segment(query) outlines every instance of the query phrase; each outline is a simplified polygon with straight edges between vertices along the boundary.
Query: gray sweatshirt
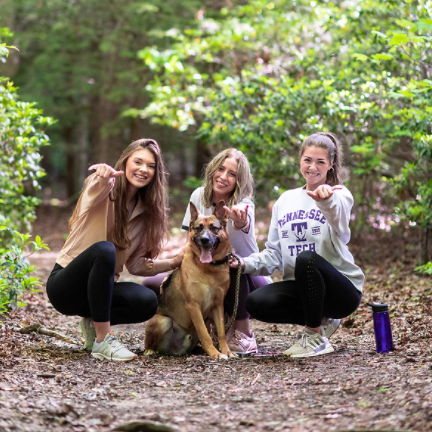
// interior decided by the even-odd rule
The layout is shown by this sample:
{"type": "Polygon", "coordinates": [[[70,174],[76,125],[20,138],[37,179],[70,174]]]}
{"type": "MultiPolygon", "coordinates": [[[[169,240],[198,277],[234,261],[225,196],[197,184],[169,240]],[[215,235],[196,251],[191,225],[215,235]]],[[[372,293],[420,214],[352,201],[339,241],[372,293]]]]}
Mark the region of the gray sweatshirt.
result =
{"type": "Polygon", "coordinates": [[[354,259],[347,246],[350,238],[349,221],[354,200],[352,195],[346,186],[339,190],[335,190],[331,198],[318,202],[308,196],[305,188],[298,188],[284,192],[273,206],[271,223],[266,247],[262,252],[253,254],[245,258],[245,273],[256,275],[270,275],[276,270],[283,270],[283,280],[294,280],[295,259],[299,253],[306,250],[314,251],[332,264],[335,268],[349,279],[358,290],[362,291],[364,280],[364,275],[360,268],[354,263],[354,259]]]}

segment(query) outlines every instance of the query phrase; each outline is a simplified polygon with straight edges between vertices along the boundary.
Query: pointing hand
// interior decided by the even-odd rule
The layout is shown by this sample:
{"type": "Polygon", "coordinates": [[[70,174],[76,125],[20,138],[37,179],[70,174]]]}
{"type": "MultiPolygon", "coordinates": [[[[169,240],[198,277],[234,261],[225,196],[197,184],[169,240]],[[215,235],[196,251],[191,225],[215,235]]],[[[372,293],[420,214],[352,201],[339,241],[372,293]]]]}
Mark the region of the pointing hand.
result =
{"type": "Polygon", "coordinates": [[[333,191],[336,190],[342,189],[342,186],[340,185],[331,186],[327,184],[324,184],[319,186],[313,191],[306,191],[308,195],[318,202],[327,199],[333,195],[333,191]]]}
{"type": "Polygon", "coordinates": [[[232,206],[231,210],[228,206],[224,206],[224,208],[229,218],[231,218],[235,227],[239,228],[243,228],[247,224],[248,220],[248,205],[237,205],[239,204],[232,206]]]}
{"type": "Polygon", "coordinates": [[[124,172],[122,171],[117,171],[113,168],[110,166],[106,164],[94,164],[87,169],[90,170],[96,170],[95,174],[103,178],[108,179],[118,177],[124,174],[124,172]]]}

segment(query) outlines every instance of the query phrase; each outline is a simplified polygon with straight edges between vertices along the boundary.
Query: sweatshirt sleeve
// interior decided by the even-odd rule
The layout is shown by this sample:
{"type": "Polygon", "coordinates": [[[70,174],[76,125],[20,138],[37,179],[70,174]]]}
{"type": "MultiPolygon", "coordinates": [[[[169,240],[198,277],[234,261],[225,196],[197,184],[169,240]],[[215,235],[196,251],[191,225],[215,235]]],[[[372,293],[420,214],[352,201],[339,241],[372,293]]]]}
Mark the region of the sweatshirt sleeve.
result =
{"type": "Polygon", "coordinates": [[[113,188],[115,183],[115,178],[106,179],[99,176],[93,175],[93,177],[90,177],[88,183],[83,192],[81,203],[81,207],[80,212],[84,213],[89,210],[93,206],[99,204],[102,200],[106,198],[113,188]]]}
{"type": "Polygon", "coordinates": [[[325,200],[317,202],[316,204],[327,220],[333,230],[342,241],[346,244],[350,241],[350,230],[349,226],[351,211],[354,201],[352,194],[347,188],[343,187],[343,189],[335,190],[332,196],[325,200]]]}
{"type": "Polygon", "coordinates": [[[244,258],[245,265],[245,269],[244,273],[255,275],[260,275],[264,276],[271,275],[274,271],[283,269],[282,255],[279,237],[277,218],[277,202],[273,209],[271,222],[268,235],[268,241],[266,242],[265,249],[261,252],[252,254],[248,257],[244,258]]]}

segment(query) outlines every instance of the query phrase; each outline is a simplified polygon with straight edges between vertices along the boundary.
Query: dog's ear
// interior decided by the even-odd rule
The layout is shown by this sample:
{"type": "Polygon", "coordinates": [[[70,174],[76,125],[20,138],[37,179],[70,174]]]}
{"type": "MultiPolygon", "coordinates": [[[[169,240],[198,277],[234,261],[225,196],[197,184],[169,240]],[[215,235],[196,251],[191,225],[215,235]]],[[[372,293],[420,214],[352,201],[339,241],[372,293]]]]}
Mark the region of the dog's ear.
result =
{"type": "Polygon", "coordinates": [[[223,201],[219,201],[215,208],[213,214],[224,224],[222,225],[226,225],[228,217],[227,219],[227,217],[226,212],[224,208],[225,204],[226,203],[222,200],[223,201]]]}
{"type": "Polygon", "coordinates": [[[200,213],[196,207],[193,203],[194,202],[190,202],[190,212],[191,216],[190,223],[191,223],[195,222],[200,214],[200,213]]]}

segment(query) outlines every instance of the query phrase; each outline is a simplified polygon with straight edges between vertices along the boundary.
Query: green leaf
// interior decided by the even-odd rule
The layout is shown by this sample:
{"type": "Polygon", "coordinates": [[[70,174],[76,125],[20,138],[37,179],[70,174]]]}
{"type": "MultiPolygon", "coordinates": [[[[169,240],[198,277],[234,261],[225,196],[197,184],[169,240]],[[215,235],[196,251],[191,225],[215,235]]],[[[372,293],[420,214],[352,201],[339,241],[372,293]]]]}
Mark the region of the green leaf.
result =
{"type": "Polygon", "coordinates": [[[405,90],[398,93],[402,95],[405,97],[414,97],[415,95],[415,94],[407,90],[405,90]]]}
{"type": "Polygon", "coordinates": [[[399,19],[395,20],[396,24],[400,26],[400,27],[404,27],[404,28],[408,27],[408,28],[413,26],[414,24],[414,23],[408,20],[402,19],[399,19]]]}
{"type": "Polygon", "coordinates": [[[376,60],[389,60],[394,58],[392,56],[388,54],[384,54],[380,53],[381,54],[376,54],[372,55],[372,58],[376,60]]]}
{"type": "Polygon", "coordinates": [[[358,60],[363,61],[365,61],[369,59],[367,56],[359,53],[354,53],[353,56],[355,58],[358,60]]]}
{"type": "Polygon", "coordinates": [[[405,34],[397,34],[393,36],[389,42],[389,46],[395,45],[397,46],[405,44],[409,42],[410,40],[410,38],[405,34]]]}
{"type": "Polygon", "coordinates": [[[419,31],[425,31],[423,30],[430,31],[432,30],[432,20],[430,19],[420,19],[420,20],[416,22],[416,26],[419,31]]]}
{"type": "Polygon", "coordinates": [[[382,38],[387,39],[388,39],[388,36],[378,31],[373,30],[371,33],[376,35],[382,38]]]}

